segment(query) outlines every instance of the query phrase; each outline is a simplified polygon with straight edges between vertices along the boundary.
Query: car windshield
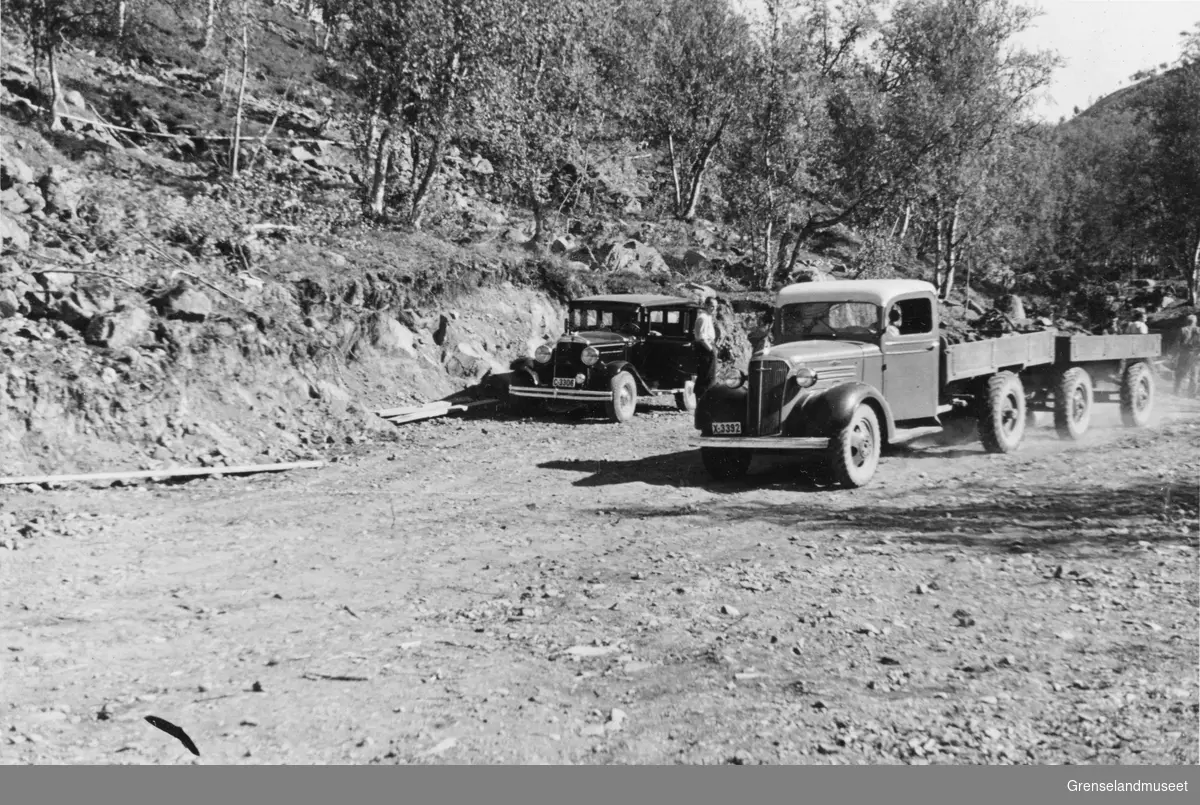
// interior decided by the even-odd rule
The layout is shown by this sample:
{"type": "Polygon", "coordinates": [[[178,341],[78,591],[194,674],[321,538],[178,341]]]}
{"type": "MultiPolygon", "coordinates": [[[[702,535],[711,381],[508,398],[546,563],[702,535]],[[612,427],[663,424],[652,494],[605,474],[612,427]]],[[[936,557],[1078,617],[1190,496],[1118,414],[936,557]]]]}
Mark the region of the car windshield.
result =
{"type": "Polygon", "coordinates": [[[590,330],[608,330],[617,331],[629,323],[638,321],[638,308],[609,309],[590,307],[573,307],[570,312],[570,323],[572,331],[590,330]]]}
{"type": "Polygon", "coordinates": [[[808,339],[874,339],[880,335],[881,308],[873,303],[863,302],[805,302],[785,305],[776,310],[772,327],[773,342],[779,344],[808,339]]]}

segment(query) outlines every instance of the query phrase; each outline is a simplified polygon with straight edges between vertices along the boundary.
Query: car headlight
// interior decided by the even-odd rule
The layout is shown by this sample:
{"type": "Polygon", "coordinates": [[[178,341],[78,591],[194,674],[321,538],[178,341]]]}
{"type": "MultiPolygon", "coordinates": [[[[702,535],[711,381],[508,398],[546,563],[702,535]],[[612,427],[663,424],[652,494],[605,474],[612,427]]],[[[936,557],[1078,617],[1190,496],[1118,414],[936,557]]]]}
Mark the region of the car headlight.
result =
{"type": "Polygon", "coordinates": [[[534,359],[539,363],[543,364],[548,363],[551,359],[553,351],[552,347],[547,344],[542,344],[536,348],[534,355],[534,359]]]}
{"type": "Polygon", "coordinates": [[[719,382],[731,389],[735,389],[743,385],[746,381],[748,377],[746,373],[735,367],[727,367],[721,374],[719,378],[719,382]]]}
{"type": "Polygon", "coordinates": [[[801,367],[792,375],[799,388],[807,388],[813,386],[817,381],[817,374],[807,367],[801,367]]]}
{"type": "Polygon", "coordinates": [[[597,363],[600,357],[598,350],[592,346],[588,346],[581,352],[581,360],[584,365],[590,367],[597,363]]]}

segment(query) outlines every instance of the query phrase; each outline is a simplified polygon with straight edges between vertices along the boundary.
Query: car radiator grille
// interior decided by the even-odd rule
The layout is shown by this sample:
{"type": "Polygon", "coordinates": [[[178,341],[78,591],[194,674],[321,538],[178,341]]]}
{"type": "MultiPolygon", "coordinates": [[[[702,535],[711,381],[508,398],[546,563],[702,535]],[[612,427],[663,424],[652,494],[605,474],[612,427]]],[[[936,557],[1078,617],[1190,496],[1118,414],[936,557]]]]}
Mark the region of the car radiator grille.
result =
{"type": "Polygon", "coordinates": [[[580,358],[585,345],[577,343],[558,344],[554,352],[554,358],[555,374],[561,376],[573,376],[583,367],[580,358]]]}
{"type": "Polygon", "coordinates": [[[781,415],[785,385],[789,372],[788,363],[771,359],[751,363],[749,375],[749,398],[750,402],[748,427],[749,435],[766,436],[777,435],[781,429],[781,415]]]}

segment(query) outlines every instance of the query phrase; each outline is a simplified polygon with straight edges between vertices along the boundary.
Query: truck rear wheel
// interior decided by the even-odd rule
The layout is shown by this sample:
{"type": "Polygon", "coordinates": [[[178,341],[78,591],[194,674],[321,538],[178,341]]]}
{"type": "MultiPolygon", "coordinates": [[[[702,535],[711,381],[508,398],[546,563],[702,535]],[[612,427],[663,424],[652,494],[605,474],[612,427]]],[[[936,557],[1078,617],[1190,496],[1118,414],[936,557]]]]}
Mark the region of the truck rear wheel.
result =
{"type": "Polygon", "coordinates": [[[1155,396],[1155,386],[1153,377],[1148,365],[1141,360],[1127,365],[1121,379],[1120,392],[1120,411],[1123,424],[1127,427],[1143,427],[1148,424],[1155,396]]]}
{"type": "Polygon", "coordinates": [[[620,371],[610,381],[611,396],[606,404],[609,417],[616,423],[625,423],[632,419],[636,413],[637,395],[636,384],[633,377],[629,372],[620,371]]]}
{"type": "Polygon", "coordinates": [[[752,459],[752,454],[750,450],[702,447],[701,452],[702,463],[712,478],[716,480],[728,480],[742,477],[746,474],[752,459]]]}
{"type": "Polygon", "coordinates": [[[1089,427],[1094,398],[1093,385],[1090,374],[1082,367],[1071,367],[1060,374],[1054,395],[1054,416],[1055,426],[1060,438],[1078,440],[1085,434],[1089,427]]]}
{"type": "Polygon", "coordinates": [[[1026,424],[1026,404],[1023,385],[1019,377],[1011,372],[1000,372],[988,378],[981,401],[982,407],[979,413],[980,438],[986,451],[994,453],[1008,453],[1016,450],[1023,438],[1026,424]]]}
{"type": "Polygon", "coordinates": [[[834,481],[842,486],[853,488],[862,486],[869,482],[877,468],[882,448],[878,417],[872,408],[864,403],[857,407],[848,423],[830,440],[829,467],[834,481]]]}

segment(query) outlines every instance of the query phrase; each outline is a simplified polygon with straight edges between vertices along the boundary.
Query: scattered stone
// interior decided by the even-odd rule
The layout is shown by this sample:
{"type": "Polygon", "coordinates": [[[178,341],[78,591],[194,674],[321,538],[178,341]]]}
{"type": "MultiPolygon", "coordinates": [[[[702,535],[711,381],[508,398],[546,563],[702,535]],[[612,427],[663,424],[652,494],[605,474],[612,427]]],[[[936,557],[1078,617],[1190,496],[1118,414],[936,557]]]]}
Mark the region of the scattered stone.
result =
{"type": "Polygon", "coordinates": [[[211,315],[213,308],[212,300],[204,292],[190,287],[185,284],[180,284],[163,300],[164,310],[168,318],[196,322],[202,322],[211,315]]]}
{"type": "Polygon", "coordinates": [[[721,609],[721,613],[726,615],[735,617],[740,614],[739,610],[734,607],[730,605],[722,605],[721,609]]]}
{"type": "Polygon", "coordinates": [[[609,717],[605,725],[606,732],[615,732],[621,730],[627,717],[626,713],[622,709],[615,708],[610,711],[609,717]]]}
{"type": "Polygon", "coordinates": [[[31,241],[29,233],[18,224],[4,212],[0,212],[0,246],[5,246],[20,251],[28,249],[31,241]]]}
{"type": "Polygon", "coordinates": [[[84,336],[88,343],[113,349],[118,349],[137,344],[149,330],[151,319],[149,313],[139,307],[123,303],[111,312],[95,317],[88,326],[84,336]]]}
{"type": "Polygon", "coordinates": [[[595,657],[607,655],[618,651],[618,646],[574,646],[566,650],[566,654],[577,657],[595,657]]]}

